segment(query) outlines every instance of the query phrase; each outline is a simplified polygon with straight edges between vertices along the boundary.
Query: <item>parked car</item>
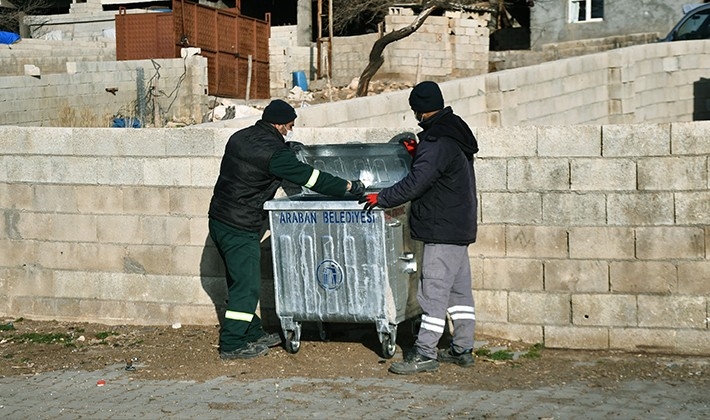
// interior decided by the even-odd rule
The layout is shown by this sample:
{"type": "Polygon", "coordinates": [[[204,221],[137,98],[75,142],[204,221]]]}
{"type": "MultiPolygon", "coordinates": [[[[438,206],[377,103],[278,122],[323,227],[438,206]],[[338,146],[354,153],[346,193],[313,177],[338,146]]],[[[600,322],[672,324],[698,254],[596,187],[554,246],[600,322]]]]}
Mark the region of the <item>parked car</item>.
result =
{"type": "Polygon", "coordinates": [[[689,40],[710,39],[710,4],[702,4],[689,10],[674,27],[667,36],[658,41],[661,42],[689,40]]]}

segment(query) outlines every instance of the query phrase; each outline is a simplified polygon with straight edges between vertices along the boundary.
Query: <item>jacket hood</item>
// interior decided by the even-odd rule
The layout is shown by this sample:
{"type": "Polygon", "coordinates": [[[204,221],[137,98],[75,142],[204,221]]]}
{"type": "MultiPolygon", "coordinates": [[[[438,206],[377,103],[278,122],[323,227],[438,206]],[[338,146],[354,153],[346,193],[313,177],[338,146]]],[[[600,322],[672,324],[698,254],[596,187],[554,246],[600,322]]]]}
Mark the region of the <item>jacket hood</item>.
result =
{"type": "Polygon", "coordinates": [[[458,115],[454,114],[450,106],[447,106],[433,116],[426,120],[418,124],[423,130],[419,135],[420,140],[425,141],[436,141],[441,137],[448,137],[456,140],[459,147],[464,153],[469,160],[473,160],[473,155],[479,151],[477,141],[469,127],[458,115]]]}

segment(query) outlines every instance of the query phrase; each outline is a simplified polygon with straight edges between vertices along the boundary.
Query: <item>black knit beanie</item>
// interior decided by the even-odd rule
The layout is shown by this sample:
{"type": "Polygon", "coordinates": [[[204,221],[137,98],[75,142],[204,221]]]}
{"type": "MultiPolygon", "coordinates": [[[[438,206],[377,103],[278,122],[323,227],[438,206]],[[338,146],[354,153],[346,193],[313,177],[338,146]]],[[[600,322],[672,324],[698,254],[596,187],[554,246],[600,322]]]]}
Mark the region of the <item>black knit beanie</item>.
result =
{"type": "Polygon", "coordinates": [[[275,99],[267,105],[263,112],[262,119],[264,121],[275,124],[286,124],[296,119],[297,115],[293,107],[284,101],[279,99],[275,99]]]}
{"type": "Polygon", "coordinates": [[[409,102],[410,106],[413,111],[423,113],[439,110],[444,108],[444,100],[439,86],[435,82],[429,81],[424,81],[415,86],[409,96],[409,102]]]}

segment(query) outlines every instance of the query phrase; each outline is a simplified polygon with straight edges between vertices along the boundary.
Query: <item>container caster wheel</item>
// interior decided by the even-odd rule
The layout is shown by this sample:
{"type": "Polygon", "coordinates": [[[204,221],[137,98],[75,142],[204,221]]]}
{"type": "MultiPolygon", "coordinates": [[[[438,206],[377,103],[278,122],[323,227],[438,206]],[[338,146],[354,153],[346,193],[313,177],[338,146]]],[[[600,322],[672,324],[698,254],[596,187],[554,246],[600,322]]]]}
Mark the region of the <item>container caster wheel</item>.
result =
{"type": "Polygon", "coordinates": [[[393,357],[396,352],[396,344],[392,338],[392,334],[384,334],[382,341],[382,354],[384,358],[389,359],[393,357]]]}
{"type": "Polygon", "coordinates": [[[294,331],[289,331],[286,333],[285,348],[289,353],[294,354],[298,352],[300,348],[300,340],[296,339],[294,331]]]}

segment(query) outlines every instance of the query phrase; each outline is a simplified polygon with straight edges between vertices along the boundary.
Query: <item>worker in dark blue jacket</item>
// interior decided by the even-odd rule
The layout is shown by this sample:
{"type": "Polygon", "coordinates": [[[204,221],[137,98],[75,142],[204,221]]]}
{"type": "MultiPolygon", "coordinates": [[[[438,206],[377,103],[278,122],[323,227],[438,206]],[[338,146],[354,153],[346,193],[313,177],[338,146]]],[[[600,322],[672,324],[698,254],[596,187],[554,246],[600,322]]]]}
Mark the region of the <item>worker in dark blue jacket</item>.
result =
{"type": "Polygon", "coordinates": [[[454,363],[461,366],[473,365],[473,351],[475,316],[468,249],[468,245],[475,242],[477,231],[477,200],[473,157],[478,151],[477,141],[467,124],[448,107],[444,107],[444,100],[439,86],[429,80],[414,86],[409,98],[409,103],[423,131],[418,134],[419,142],[411,141],[404,144],[413,156],[411,169],[407,176],[394,185],[363,197],[366,211],[376,206],[390,208],[411,201],[409,219],[412,239],[424,242],[421,276],[417,298],[422,309],[421,326],[412,354],[406,355],[404,361],[392,363],[389,370],[394,373],[405,374],[438,370],[439,361],[454,363]],[[447,312],[453,323],[453,340],[449,348],[436,351],[446,325],[447,312]]]}
{"type": "Polygon", "coordinates": [[[358,198],[364,193],[365,187],[360,180],[349,181],[318,170],[300,161],[285,141],[297,116],[295,110],[287,103],[278,99],[273,101],[265,108],[261,119],[254,125],[238,131],[231,136],[227,143],[209,207],[209,233],[225,265],[228,293],[226,312],[220,326],[219,347],[221,359],[243,359],[256,357],[268,353],[268,348],[281,344],[279,333],[268,334],[263,330],[261,321],[255,312],[259,300],[260,282],[260,239],[268,214],[263,208],[265,202],[273,198],[284,180],[320,193],[333,196],[344,196],[348,193],[358,198]]]}

